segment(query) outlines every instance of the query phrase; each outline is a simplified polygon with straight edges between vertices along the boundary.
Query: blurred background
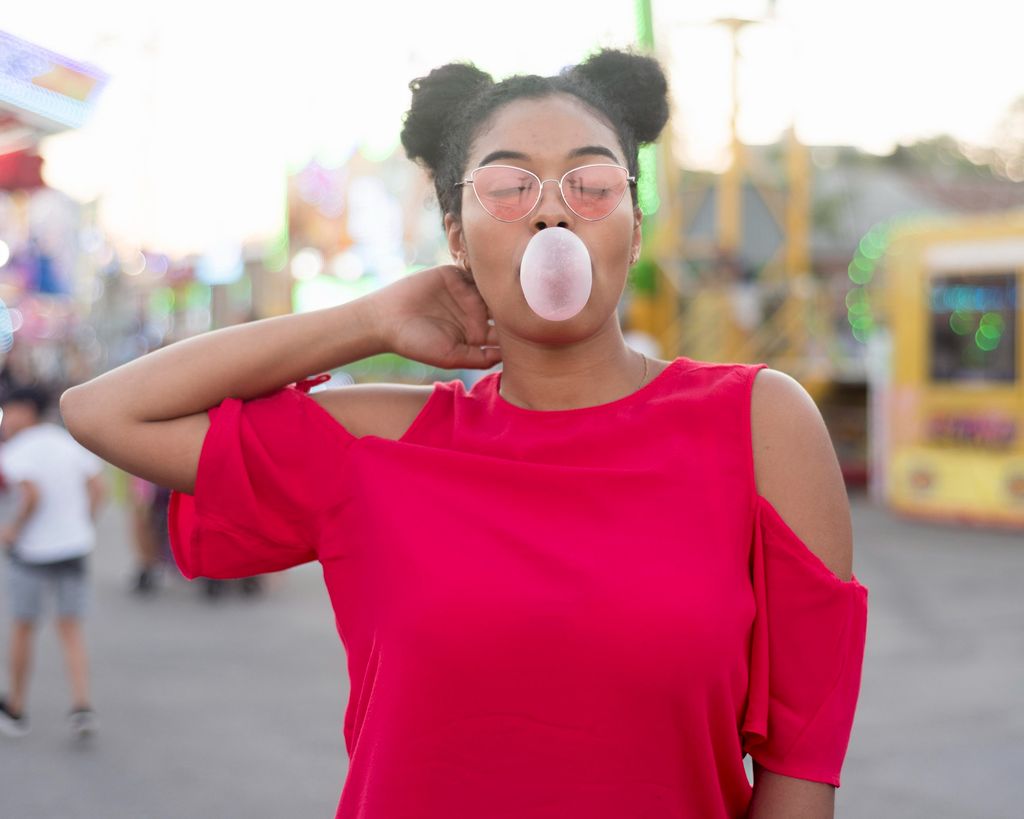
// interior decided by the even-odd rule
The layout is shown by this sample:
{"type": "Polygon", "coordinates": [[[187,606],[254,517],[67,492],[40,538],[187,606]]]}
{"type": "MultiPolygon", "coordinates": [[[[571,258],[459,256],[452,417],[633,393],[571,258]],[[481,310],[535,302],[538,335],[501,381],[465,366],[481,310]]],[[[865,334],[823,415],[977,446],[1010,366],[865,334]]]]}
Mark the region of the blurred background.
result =
{"type": "MultiPolygon", "coordinates": [[[[339,304],[448,259],[432,187],[397,142],[411,79],[451,60],[470,60],[498,78],[515,73],[552,74],[602,46],[632,46],[658,56],[669,72],[673,110],[663,138],[641,155],[645,243],[620,309],[633,346],[660,357],[768,363],[800,380],[819,404],[834,441],[853,504],[857,574],[873,594],[862,701],[838,802],[843,816],[1017,817],[1024,800],[1024,544],[1024,105],[1024,7],[998,0],[947,3],[823,0],[561,3],[523,0],[502,11],[462,0],[430,4],[289,2],[261,10],[183,0],[173,4],[99,0],[89,4],[7,4],[0,21],[0,382],[65,388],[172,341],[238,322],[339,304]]],[[[138,594],[138,555],[161,552],[146,530],[167,499],[111,470],[115,489],[96,558],[96,614],[89,625],[103,733],[88,753],[71,753],[44,723],[17,746],[0,742],[0,789],[17,803],[5,816],[329,816],[343,779],[344,662],[316,571],[301,569],[244,589],[238,603],[220,586],[203,590],[210,609],[166,567],[160,595],[138,594]]],[[[332,383],[477,379],[480,373],[439,371],[393,356],[380,356],[337,370],[332,383]]],[[[57,657],[42,643],[34,686],[37,706],[63,698],[57,657]]]]}

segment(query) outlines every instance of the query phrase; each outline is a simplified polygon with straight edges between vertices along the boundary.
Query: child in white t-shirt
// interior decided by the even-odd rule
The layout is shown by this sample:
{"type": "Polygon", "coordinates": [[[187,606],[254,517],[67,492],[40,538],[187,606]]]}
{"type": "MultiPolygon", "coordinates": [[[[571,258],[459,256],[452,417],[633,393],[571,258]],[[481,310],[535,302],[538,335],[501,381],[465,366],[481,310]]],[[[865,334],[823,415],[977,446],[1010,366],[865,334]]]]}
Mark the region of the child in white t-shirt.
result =
{"type": "Polygon", "coordinates": [[[81,624],[87,603],[86,558],[95,545],[95,519],[105,491],[102,476],[103,462],[78,444],[63,427],[43,421],[49,399],[45,391],[35,386],[12,389],[0,402],[0,429],[6,442],[0,448],[0,471],[8,488],[18,492],[15,515],[0,527],[0,544],[7,553],[8,581],[13,620],[10,654],[10,692],[0,703],[0,731],[11,736],[22,736],[29,730],[25,709],[34,630],[42,612],[44,594],[48,592],[56,598],[58,630],[71,685],[73,699],[70,720],[73,731],[82,736],[95,730],[97,722],[90,704],[87,659],[81,624]]]}

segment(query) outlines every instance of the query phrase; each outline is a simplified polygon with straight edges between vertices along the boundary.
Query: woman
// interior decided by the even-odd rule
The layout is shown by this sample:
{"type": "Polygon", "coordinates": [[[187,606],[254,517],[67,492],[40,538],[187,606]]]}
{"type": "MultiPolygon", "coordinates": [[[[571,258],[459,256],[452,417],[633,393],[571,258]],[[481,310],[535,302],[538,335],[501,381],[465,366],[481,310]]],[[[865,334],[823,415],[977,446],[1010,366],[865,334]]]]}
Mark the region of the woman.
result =
{"type": "Polygon", "coordinates": [[[344,727],[350,766],[338,817],[645,817],[830,816],[851,726],[863,651],[867,592],[851,577],[851,530],[847,500],[833,450],[814,403],[793,379],[763,366],[650,360],[624,344],[615,311],[631,264],[639,256],[641,215],[636,202],[637,144],[655,139],[667,117],[666,81],[656,61],[608,50],[555,78],[519,77],[497,83],[470,65],[449,64],[414,82],[402,144],[434,177],[454,265],[425,270],[348,305],[219,330],[158,351],[68,391],[61,402],[68,427],[88,448],[129,471],[173,488],[171,527],[176,558],[187,576],[234,577],[320,559],[348,658],[352,689],[344,727]],[[552,322],[532,312],[519,283],[519,264],[533,235],[557,226],[580,237],[592,260],[592,293],[576,317],[552,322]],[[458,381],[426,387],[379,384],[309,392],[313,375],[386,350],[447,369],[503,367],[466,392],[458,381]],[[745,752],[756,762],[752,789],[741,764],[745,752]]]}

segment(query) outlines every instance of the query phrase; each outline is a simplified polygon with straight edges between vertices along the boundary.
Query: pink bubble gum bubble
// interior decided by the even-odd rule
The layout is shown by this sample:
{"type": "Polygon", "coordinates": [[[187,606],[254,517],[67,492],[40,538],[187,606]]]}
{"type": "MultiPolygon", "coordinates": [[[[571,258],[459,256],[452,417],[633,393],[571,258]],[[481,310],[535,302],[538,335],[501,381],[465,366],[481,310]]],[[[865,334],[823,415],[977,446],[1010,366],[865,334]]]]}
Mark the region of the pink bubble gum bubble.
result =
{"type": "Polygon", "coordinates": [[[570,230],[555,227],[541,230],[529,242],[523,256],[520,272],[520,282],[527,302],[533,311],[546,320],[563,321],[576,316],[586,305],[592,289],[592,266],[588,250],[582,241],[570,230]]]}

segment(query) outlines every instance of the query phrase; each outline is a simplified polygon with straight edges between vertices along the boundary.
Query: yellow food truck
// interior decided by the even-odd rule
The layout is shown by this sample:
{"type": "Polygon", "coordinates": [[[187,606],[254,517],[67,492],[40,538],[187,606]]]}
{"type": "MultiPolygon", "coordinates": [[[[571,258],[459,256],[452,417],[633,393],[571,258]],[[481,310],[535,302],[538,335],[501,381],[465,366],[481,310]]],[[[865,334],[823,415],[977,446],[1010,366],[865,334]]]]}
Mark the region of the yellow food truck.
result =
{"type": "Polygon", "coordinates": [[[874,312],[868,339],[872,492],[895,510],[912,516],[1024,530],[1024,314],[1020,303],[1024,274],[1024,211],[991,215],[911,221],[888,227],[874,280],[850,301],[861,313],[874,312]]]}

